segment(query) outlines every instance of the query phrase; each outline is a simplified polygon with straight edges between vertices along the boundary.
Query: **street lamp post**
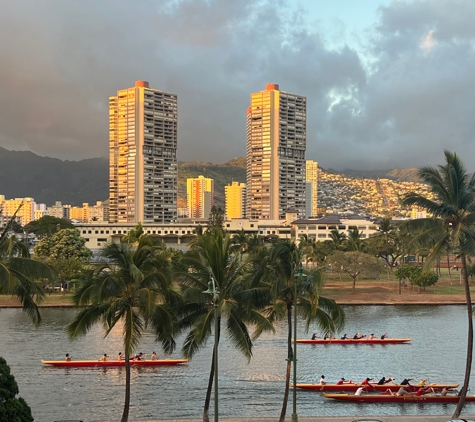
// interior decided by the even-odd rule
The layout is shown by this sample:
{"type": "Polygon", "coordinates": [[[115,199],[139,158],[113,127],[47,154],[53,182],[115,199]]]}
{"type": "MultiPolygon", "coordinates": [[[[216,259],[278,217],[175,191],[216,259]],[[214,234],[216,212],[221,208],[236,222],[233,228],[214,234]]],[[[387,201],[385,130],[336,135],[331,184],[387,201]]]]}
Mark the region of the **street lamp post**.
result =
{"type": "Polygon", "coordinates": [[[297,383],[297,297],[298,289],[297,282],[301,280],[301,278],[306,276],[303,272],[303,267],[300,261],[299,269],[295,283],[294,290],[294,336],[293,359],[293,412],[291,418],[291,422],[298,422],[297,407],[296,387],[297,383]]]}
{"type": "Polygon", "coordinates": [[[218,410],[218,331],[219,327],[218,320],[219,292],[214,279],[211,275],[208,285],[208,289],[202,293],[204,293],[212,295],[213,302],[214,306],[214,421],[217,422],[219,421],[218,410]]]}

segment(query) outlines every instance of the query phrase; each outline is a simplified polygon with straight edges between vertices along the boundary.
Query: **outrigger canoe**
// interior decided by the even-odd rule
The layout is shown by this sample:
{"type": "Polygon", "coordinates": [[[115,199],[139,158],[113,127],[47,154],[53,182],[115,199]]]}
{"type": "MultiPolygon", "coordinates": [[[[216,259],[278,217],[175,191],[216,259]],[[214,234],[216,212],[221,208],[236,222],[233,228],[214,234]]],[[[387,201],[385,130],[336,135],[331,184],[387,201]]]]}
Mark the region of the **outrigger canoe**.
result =
{"type": "MultiPolygon", "coordinates": [[[[357,396],[358,395],[340,394],[333,394],[323,393],[324,397],[326,398],[344,401],[374,403],[396,402],[405,403],[456,403],[459,401],[459,397],[455,395],[448,395],[444,396],[433,394],[428,394],[419,396],[411,395],[396,396],[389,394],[364,394],[357,396]]],[[[475,402],[475,396],[466,396],[466,402],[475,402]]]]}
{"type": "MultiPolygon", "coordinates": [[[[55,366],[58,367],[121,367],[125,366],[125,360],[110,360],[106,361],[88,360],[75,360],[67,361],[45,360],[41,360],[42,364],[55,366]]],[[[148,366],[171,365],[183,364],[188,362],[188,359],[162,359],[160,360],[131,360],[130,363],[131,366],[148,366]]]]}
{"type": "Polygon", "coordinates": [[[297,343],[308,344],[340,344],[344,345],[351,344],[400,344],[407,343],[411,342],[412,338],[388,338],[384,339],[376,338],[370,339],[366,338],[358,339],[338,339],[335,338],[331,339],[297,339],[297,343]]]}
{"type": "MultiPolygon", "coordinates": [[[[323,385],[317,384],[313,384],[297,383],[297,388],[318,391],[355,391],[362,386],[360,383],[328,384],[323,385]]],[[[402,387],[405,387],[407,391],[416,391],[421,387],[417,385],[410,385],[412,386],[389,383],[381,385],[371,382],[369,386],[363,386],[365,392],[382,391],[386,391],[388,390],[396,392],[402,387]]],[[[452,384],[444,383],[446,384],[433,383],[431,384],[425,384],[424,387],[431,387],[436,390],[446,388],[457,388],[459,384],[452,384]]]]}

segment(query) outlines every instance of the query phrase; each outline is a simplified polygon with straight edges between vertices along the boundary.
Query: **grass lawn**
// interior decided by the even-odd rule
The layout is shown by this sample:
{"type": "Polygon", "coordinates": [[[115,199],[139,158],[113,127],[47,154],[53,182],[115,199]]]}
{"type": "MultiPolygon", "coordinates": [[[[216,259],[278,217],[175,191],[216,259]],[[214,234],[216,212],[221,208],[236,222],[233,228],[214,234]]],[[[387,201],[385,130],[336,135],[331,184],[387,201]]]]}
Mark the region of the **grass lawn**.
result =
{"type": "MultiPolygon", "coordinates": [[[[72,306],[71,298],[73,294],[69,293],[64,294],[58,293],[49,294],[47,293],[44,299],[40,304],[40,306],[49,307],[49,306],[53,307],[72,306]]],[[[14,297],[7,295],[0,295],[0,307],[5,307],[20,306],[18,301],[14,297]]]]}
{"type": "MultiPolygon", "coordinates": [[[[325,286],[321,295],[334,300],[341,304],[419,304],[423,303],[436,304],[465,303],[465,294],[463,286],[460,282],[460,271],[452,271],[452,284],[450,281],[447,269],[442,269],[442,274],[435,286],[429,287],[425,290],[410,285],[406,282],[407,286],[402,288],[399,295],[399,281],[390,273],[389,280],[386,273],[382,273],[380,279],[373,279],[361,277],[356,281],[356,293],[353,293],[352,288],[353,283],[351,278],[347,276],[340,277],[337,273],[327,273],[325,286]]],[[[72,306],[71,301],[72,293],[64,293],[56,292],[52,294],[47,293],[40,306],[49,307],[72,306]]],[[[0,294],[0,307],[20,306],[18,301],[10,296],[0,294]]],[[[472,287],[472,296],[475,296],[475,283],[472,287]]]]}

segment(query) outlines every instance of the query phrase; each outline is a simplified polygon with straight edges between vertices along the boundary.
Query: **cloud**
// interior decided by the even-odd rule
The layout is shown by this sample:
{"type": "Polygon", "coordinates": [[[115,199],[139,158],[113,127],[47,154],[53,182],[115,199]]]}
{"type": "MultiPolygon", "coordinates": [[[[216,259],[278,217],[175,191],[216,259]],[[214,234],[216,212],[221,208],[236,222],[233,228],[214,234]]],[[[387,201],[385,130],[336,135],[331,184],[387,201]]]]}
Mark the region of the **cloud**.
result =
{"type": "Polygon", "coordinates": [[[417,166],[441,162],[444,147],[468,156],[475,152],[472,140],[475,87],[472,76],[474,71],[475,3],[458,0],[395,1],[379,8],[379,20],[366,33],[371,35],[360,39],[357,51],[334,38],[345,33],[344,23],[331,33],[308,17],[307,11],[288,0],[166,0],[129,2],[112,0],[72,2],[23,0],[16,2],[0,0],[4,12],[0,16],[0,36],[10,41],[0,44],[0,145],[9,149],[29,149],[41,155],[77,159],[108,154],[108,97],[139,79],[148,80],[152,87],[179,94],[178,159],[221,162],[246,153],[246,114],[250,93],[264,89],[266,83],[278,83],[283,90],[306,96],[308,100],[307,158],[318,160],[325,168],[379,168],[417,166]]]}
{"type": "Polygon", "coordinates": [[[421,39],[419,45],[419,47],[423,52],[428,53],[432,51],[438,43],[438,42],[434,35],[435,30],[429,30],[421,39]]]}

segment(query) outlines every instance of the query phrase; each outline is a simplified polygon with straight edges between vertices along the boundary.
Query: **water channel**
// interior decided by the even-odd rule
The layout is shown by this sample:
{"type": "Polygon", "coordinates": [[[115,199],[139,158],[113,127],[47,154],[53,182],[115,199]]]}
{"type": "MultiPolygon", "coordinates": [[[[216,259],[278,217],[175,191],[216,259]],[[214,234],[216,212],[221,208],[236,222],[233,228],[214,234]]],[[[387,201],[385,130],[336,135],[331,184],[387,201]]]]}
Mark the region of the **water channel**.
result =
{"type": "MultiPolygon", "coordinates": [[[[114,356],[122,349],[120,331],[115,331],[104,339],[102,327],[97,326],[84,338],[70,343],[64,329],[75,314],[75,309],[42,309],[43,324],[36,330],[24,312],[18,309],[0,309],[0,356],[5,357],[18,383],[21,395],[30,406],[37,422],[78,419],[85,421],[119,419],[123,405],[125,374],[124,368],[55,368],[42,366],[41,359],[63,359],[65,353],[70,353],[74,359],[97,359],[104,353],[114,356]]],[[[367,377],[393,376],[398,380],[408,377],[417,379],[427,378],[432,382],[463,382],[466,350],[466,309],[462,306],[349,306],[344,308],[348,317],[345,332],[352,336],[356,332],[381,334],[387,332],[390,337],[413,337],[412,344],[396,345],[317,346],[300,345],[298,349],[298,382],[317,382],[323,373],[329,382],[335,382],[342,376],[360,381],[367,377]]],[[[255,342],[254,354],[250,363],[233,348],[225,335],[220,345],[219,370],[219,409],[221,417],[279,417],[284,391],[286,347],[286,326],[279,325],[275,334],[265,334],[255,342]]],[[[132,401],[130,415],[131,419],[173,418],[195,418],[201,416],[211,362],[213,342],[213,338],[187,365],[150,368],[132,368],[132,401]]],[[[317,392],[299,390],[297,396],[298,414],[302,416],[385,415],[451,415],[455,405],[433,404],[352,404],[325,399],[317,392]]],[[[140,351],[149,354],[153,351],[163,354],[150,333],[142,338],[140,351]]],[[[304,325],[301,321],[298,328],[298,337],[307,337],[304,332],[304,325]]],[[[475,413],[475,404],[467,404],[466,413],[475,413]]],[[[292,408],[292,394],[289,395],[289,418],[292,408]]],[[[172,357],[182,357],[177,349],[172,357]]],[[[182,343],[181,337],[178,342],[178,350],[182,343]]]]}

